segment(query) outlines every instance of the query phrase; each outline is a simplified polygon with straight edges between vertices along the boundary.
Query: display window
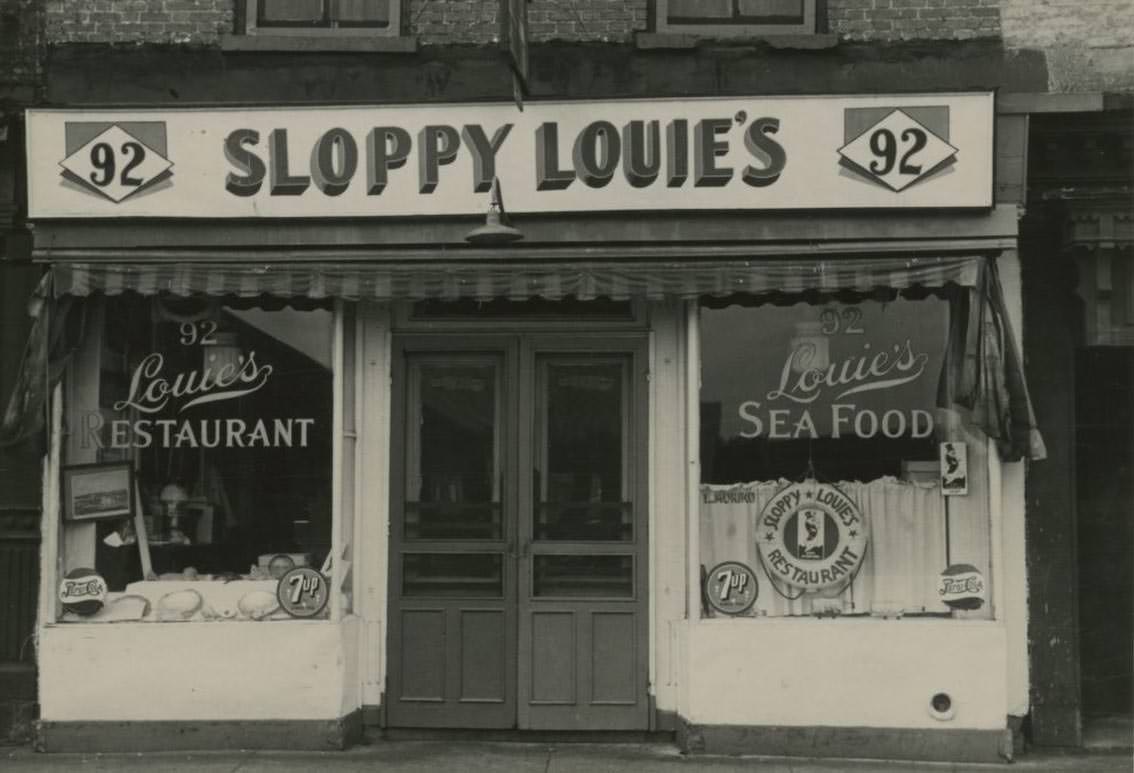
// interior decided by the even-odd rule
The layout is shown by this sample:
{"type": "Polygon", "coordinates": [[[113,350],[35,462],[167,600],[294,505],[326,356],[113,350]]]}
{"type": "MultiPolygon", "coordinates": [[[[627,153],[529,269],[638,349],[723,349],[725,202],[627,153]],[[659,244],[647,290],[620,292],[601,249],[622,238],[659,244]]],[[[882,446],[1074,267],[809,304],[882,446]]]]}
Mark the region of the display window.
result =
{"type": "MultiPolygon", "coordinates": [[[[66,566],[93,554],[93,575],[103,579],[112,602],[118,593],[138,600],[139,610],[111,604],[84,617],[93,620],[119,616],[146,620],[253,619],[326,616],[327,580],[332,560],[335,419],[336,313],[330,304],[286,304],[281,300],[125,295],[88,299],[82,341],[70,362],[64,388],[61,506],[66,566]],[[298,592],[278,586],[287,574],[298,592]]],[[[61,592],[64,619],[83,612],[61,592]]]]}
{"type": "Polygon", "coordinates": [[[954,323],[963,306],[950,290],[937,291],[780,295],[773,299],[739,298],[703,303],[700,312],[701,370],[700,415],[700,546],[706,614],[756,617],[823,616],[988,616],[990,533],[986,436],[951,390],[959,369],[966,367],[961,326],[954,323]]]}

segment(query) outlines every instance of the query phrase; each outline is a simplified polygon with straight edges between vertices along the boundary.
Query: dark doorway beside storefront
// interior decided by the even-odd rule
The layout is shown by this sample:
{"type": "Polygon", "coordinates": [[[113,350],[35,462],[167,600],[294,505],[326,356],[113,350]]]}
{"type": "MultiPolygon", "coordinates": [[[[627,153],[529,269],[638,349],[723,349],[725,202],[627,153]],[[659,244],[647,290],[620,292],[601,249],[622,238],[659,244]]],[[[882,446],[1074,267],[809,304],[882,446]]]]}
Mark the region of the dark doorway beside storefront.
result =
{"type": "Polygon", "coordinates": [[[1039,746],[1134,747],[1134,413],[1134,230],[1130,216],[1134,185],[1133,111],[1107,108],[1097,113],[1066,113],[1030,116],[1027,213],[1020,238],[1024,285],[1025,347],[1037,413],[1049,452],[1047,460],[1028,469],[1028,576],[1031,676],[1030,741],[1039,746]]]}
{"type": "Polygon", "coordinates": [[[1109,743],[1123,733],[1128,744],[1134,720],[1134,559],[1134,346],[1098,347],[1080,348],[1076,360],[1076,449],[1079,587],[1080,661],[1084,744],[1109,743]]]}

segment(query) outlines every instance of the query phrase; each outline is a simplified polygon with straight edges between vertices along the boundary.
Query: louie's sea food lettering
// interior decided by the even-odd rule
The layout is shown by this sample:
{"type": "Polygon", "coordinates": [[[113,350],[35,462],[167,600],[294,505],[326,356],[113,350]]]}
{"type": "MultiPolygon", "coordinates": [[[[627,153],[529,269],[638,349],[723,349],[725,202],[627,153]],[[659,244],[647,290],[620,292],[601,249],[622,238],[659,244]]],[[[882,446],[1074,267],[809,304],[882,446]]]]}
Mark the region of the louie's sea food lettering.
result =
{"type": "Polygon", "coordinates": [[[871,343],[863,343],[862,352],[845,358],[841,363],[831,363],[823,367],[814,367],[812,363],[815,351],[813,345],[803,344],[792,351],[783,364],[778,388],[768,392],[765,398],[771,401],[783,398],[798,403],[811,403],[823,394],[824,388],[839,390],[831,399],[836,400],[853,394],[896,387],[912,382],[922,375],[928,358],[926,353],[914,353],[910,339],[901,344],[893,344],[892,353],[884,350],[871,353],[871,343]]]}
{"type": "MultiPolygon", "coordinates": [[[[797,439],[819,439],[822,425],[833,439],[849,436],[867,439],[879,436],[894,439],[908,436],[917,439],[931,437],[934,423],[931,411],[919,408],[875,411],[844,400],[855,395],[897,388],[919,381],[930,361],[927,352],[917,352],[911,338],[877,349],[871,342],[864,342],[858,351],[838,361],[828,361],[826,340],[805,336],[793,340],[789,353],[779,369],[776,387],[765,392],[763,400],[744,400],[736,410],[746,428],[738,433],[742,438],[797,439]],[[825,410],[817,407],[827,401],[825,410]]],[[[862,315],[856,307],[848,307],[840,315],[827,308],[821,312],[817,332],[863,335],[866,331],[857,325],[862,315]],[[832,319],[837,320],[837,325],[824,324],[832,319]]]]}

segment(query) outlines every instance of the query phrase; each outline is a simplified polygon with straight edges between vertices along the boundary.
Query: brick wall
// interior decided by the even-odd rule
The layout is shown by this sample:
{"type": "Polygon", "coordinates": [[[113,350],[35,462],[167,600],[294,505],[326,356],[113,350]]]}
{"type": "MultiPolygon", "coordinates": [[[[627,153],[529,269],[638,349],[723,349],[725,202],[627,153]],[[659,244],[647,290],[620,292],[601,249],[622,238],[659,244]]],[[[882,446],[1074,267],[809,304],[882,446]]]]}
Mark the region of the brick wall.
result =
{"type": "Polygon", "coordinates": [[[1049,89],[1054,92],[1095,91],[1134,91],[1134,0],[1000,0],[1004,39],[1009,48],[1039,49],[1045,52],[1049,70],[1049,89]]]}
{"type": "Polygon", "coordinates": [[[124,43],[187,43],[210,44],[218,40],[219,35],[233,28],[233,0],[45,0],[46,32],[49,43],[119,42],[124,43]]]}
{"type": "MultiPolygon", "coordinates": [[[[1009,48],[1042,49],[1048,56],[1052,91],[1134,90],[1134,0],[827,0],[829,30],[850,41],[955,40],[1002,37],[1009,48]]],[[[113,42],[212,44],[233,28],[235,0],[39,0],[45,3],[46,38],[49,43],[113,42]]],[[[533,0],[528,6],[531,37],[534,41],[560,40],[630,42],[635,32],[648,30],[650,0],[533,0]]],[[[424,45],[464,44],[481,45],[493,42],[498,34],[498,0],[403,0],[405,27],[424,45]]],[[[34,6],[37,0],[0,0],[0,12],[34,6]]]]}
{"type": "MultiPolygon", "coordinates": [[[[234,0],[46,0],[47,36],[51,43],[120,42],[211,44],[233,28],[234,0]]],[[[647,29],[647,0],[534,0],[528,7],[531,38],[536,41],[559,39],[598,41],[627,41],[635,31],[647,29]]],[[[497,39],[499,0],[408,0],[403,6],[407,26],[423,44],[485,44],[497,39]]]]}
{"type": "Polygon", "coordinates": [[[968,39],[999,36],[1001,27],[999,7],[1001,0],[828,0],[829,29],[844,39],[859,40],[958,39],[968,39]]]}
{"type": "MultiPolygon", "coordinates": [[[[629,41],[635,31],[647,29],[648,0],[534,0],[528,4],[529,33],[532,40],[629,41]]],[[[411,0],[408,10],[408,28],[426,45],[452,43],[486,43],[495,40],[498,34],[498,16],[499,0],[411,0]]]]}
{"type": "MultiPolygon", "coordinates": [[[[48,39],[54,43],[85,42],[142,42],[211,44],[223,33],[232,29],[235,0],[46,0],[48,39]]],[[[830,30],[850,40],[961,39],[996,36],[1000,33],[999,0],[827,0],[830,30]]],[[[527,6],[531,37],[534,41],[566,40],[628,42],[636,31],[647,31],[650,0],[534,0],[527,6]]],[[[404,0],[406,27],[424,44],[482,44],[492,42],[498,34],[498,0],[404,0]]]]}
{"type": "Polygon", "coordinates": [[[0,0],[0,99],[21,102],[33,99],[40,74],[40,47],[43,40],[42,18],[40,0],[0,0]]]}

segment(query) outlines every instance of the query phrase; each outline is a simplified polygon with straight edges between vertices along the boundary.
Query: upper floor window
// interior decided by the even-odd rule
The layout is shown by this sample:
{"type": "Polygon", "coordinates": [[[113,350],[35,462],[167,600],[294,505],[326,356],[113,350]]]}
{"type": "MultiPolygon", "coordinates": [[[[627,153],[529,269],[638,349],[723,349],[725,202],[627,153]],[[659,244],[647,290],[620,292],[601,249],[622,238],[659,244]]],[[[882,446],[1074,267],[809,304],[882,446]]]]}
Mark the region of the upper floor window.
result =
{"type": "Polygon", "coordinates": [[[397,0],[247,0],[245,32],[249,34],[260,32],[273,35],[282,34],[382,35],[397,36],[400,27],[399,12],[401,3],[397,0]]]}
{"type": "Polygon", "coordinates": [[[818,0],[656,0],[658,32],[683,33],[712,36],[795,34],[813,34],[816,30],[816,7],[818,0]]]}

